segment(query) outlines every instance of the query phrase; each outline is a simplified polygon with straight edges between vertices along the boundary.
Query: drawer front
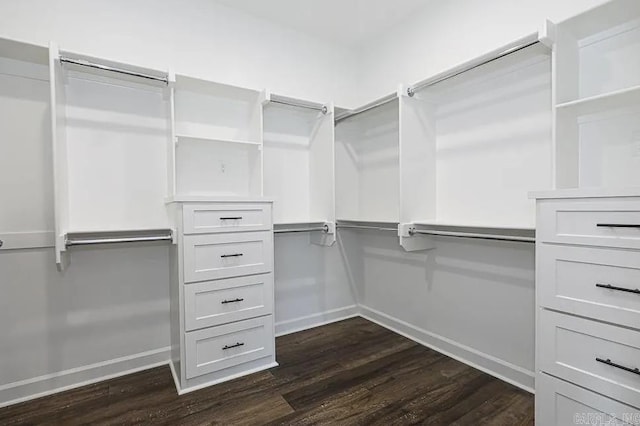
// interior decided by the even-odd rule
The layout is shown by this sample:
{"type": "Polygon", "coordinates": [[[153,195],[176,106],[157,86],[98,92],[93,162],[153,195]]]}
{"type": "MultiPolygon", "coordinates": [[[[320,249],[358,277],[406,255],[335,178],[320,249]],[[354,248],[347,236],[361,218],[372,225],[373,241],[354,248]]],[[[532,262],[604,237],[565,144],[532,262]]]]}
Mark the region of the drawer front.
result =
{"type": "Polygon", "coordinates": [[[640,407],[640,370],[635,371],[636,368],[640,369],[640,332],[542,309],[539,314],[538,357],[540,370],[547,373],[635,407],[640,407]]]}
{"type": "Polygon", "coordinates": [[[640,249],[640,199],[634,198],[626,199],[570,200],[544,200],[539,202],[538,221],[538,231],[537,236],[539,241],[571,244],[640,249]]]}
{"type": "Polygon", "coordinates": [[[210,235],[192,235],[183,237],[184,273],[185,282],[196,282],[247,275],[267,273],[273,271],[273,232],[253,232],[210,235]]]}
{"type": "Polygon", "coordinates": [[[539,304],[545,307],[587,317],[640,329],[640,251],[571,246],[563,246],[542,244],[538,251],[538,284],[539,304]]]}
{"type": "Polygon", "coordinates": [[[537,374],[536,379],[536,424],[547,426],[586,425],[640,425],[640,411],[636,408],[618,402],[563,381],[544,374],[537,374]]]}
{"type": "Polygon", "coordinates": [[[274,343],[273,316],[267,316],[186,333],[185,338],[186,376],[189,379],[269,356],[274,353],[274,343]]]}
{"type": "Polygon", "coordinates": [[[189,331],[256,317],[273,313],[273,273],[212,281],[186,285],[184,289],[185,317],[186,330],[189,331]]]}
{"type": "Polygon", "coordinates": [[[268,202],[264,204],[186,204],[183,208],[183,222],[184,234],[193,234],[227,232],[249,231],[272,230],[271,206],[268,202]]]}

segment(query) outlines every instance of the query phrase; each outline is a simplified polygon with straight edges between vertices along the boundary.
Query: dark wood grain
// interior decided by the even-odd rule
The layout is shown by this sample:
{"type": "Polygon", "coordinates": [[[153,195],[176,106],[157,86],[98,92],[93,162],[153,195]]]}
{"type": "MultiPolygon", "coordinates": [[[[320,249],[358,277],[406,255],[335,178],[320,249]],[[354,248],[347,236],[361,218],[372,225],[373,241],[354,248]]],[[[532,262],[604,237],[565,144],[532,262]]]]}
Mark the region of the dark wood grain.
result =
{"type": "Polygon", "coordinates": [[[398,425],[419,424],[442,425],[533,425],[533,396],[508,384],[418,344],[361,318],[356,318],[277,338],[277,356],[279,367],[181,396],[177,395],[168,367],[160,367],[0,409],[0,425],[80,424],[237,425],[289,424],[294,425],[332,424],[343,425],[398,425]]]}

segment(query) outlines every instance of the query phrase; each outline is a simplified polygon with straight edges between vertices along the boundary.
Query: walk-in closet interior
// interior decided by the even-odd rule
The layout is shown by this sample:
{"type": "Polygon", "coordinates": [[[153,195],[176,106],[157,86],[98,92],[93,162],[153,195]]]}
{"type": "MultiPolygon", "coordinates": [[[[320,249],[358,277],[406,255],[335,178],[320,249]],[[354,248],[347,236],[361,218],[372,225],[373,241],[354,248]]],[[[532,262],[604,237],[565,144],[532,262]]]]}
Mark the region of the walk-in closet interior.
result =
{"type": "Polygon", "coordinates": [[[23,0],[0,4],[0,424],[197,424],[433,424],[640,425],[640,0],[438,1],[189,0],[129,1],[23,0]]]}

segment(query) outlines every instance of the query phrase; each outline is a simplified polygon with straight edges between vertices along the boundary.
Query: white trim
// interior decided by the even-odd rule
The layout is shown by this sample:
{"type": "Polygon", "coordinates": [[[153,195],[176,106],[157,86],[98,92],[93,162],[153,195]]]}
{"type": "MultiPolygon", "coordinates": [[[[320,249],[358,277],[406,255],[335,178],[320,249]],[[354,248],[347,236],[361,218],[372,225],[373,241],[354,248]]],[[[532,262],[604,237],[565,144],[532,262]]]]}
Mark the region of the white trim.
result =
{"type": "Polygon", "coordinates": [[[182,395],[202,389],[221,383],[236,379],[242,377],[279,366],[278,362],[275,362],[252,369],[244,371],[215,380],[191,387],[184,389],[182,389],[177,379],[172,362],[169,362],[170,367],[175,384],[178,395],[182,395]]]}
{"type": "Polygon", "coordinates": [[[279,322],[275,323],[276,337],[282,336],[313,328],[344,320],[359,316],[359,309],[357,305],[352,305],[344,307],[330,310],[323,312],[302,317],[279,322]]]}
{"type": "MultiPolygon", "coordinates": [[[[361,317],[416,342],[531,393],[535,393],[534,387],[535,373],[531,371],[431,332],[424,330],[374,309],[361,305],[353,305],[282,322],[276,324],[277,337],[356,317],[361,317]]],[[[171,348],[166,347],[154,350],[24,380],[0,386],[0,408],[110,379],[169,364],[178,395],[182,395],[220,383],[279,366],[276,362],[182,390],[173,364],[170,360],[171,348]]]]}
{"type": "Polygon", "coordinates": [[[60,392],[111,379],[168,364],[170,357],[170,346],[115,359],[53,373],[15,382],[0,386],[0,408],[60,392]]]}
{"type": "Polygon", "coordinates": [[[173,360],[169,360],[169,365],[171,373],[175,386],[178,395],[181,395],[181,388],[177,373],[176,373],[173,360]]]}
{"type": "Polygon", "coordinates": [[[0,238],[3,242],[1,249],[3,251],[10,250],[44,248],[55,247],[55,239],[53,231],[34,231],[32,232],[19,232],[1,233],[0,238]]]}
{"type": "Polygon", "coordinates": [[[533,394],[535,393],[535,373],[521,367],[436,334],[422,329],[366,306],[360,305],[360,316],[409,339],[495,377],[533,394]]]}

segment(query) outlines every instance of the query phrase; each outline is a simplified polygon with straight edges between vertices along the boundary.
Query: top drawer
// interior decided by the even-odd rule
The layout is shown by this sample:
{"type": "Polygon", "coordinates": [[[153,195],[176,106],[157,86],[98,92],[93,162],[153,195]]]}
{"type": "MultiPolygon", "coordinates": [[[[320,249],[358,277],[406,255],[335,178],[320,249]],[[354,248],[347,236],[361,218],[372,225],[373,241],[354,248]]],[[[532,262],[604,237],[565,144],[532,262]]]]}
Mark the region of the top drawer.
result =
{"type": "Polygon", "coordinates": [[[218,233],[226,232],[272,230],[271,213],[271,205],[268,203],[255,204],[186,204],[183,208],[183,222],[184,234],[218,233]]]}
{"type": "Polygon", "coordinates": [[[538,209],[538,218],[537,237],[539,241],[544,242],[597,246],[640,249],[640,198],[604,198],[603,199],[545,200],[539,202],[538,209]]]}

